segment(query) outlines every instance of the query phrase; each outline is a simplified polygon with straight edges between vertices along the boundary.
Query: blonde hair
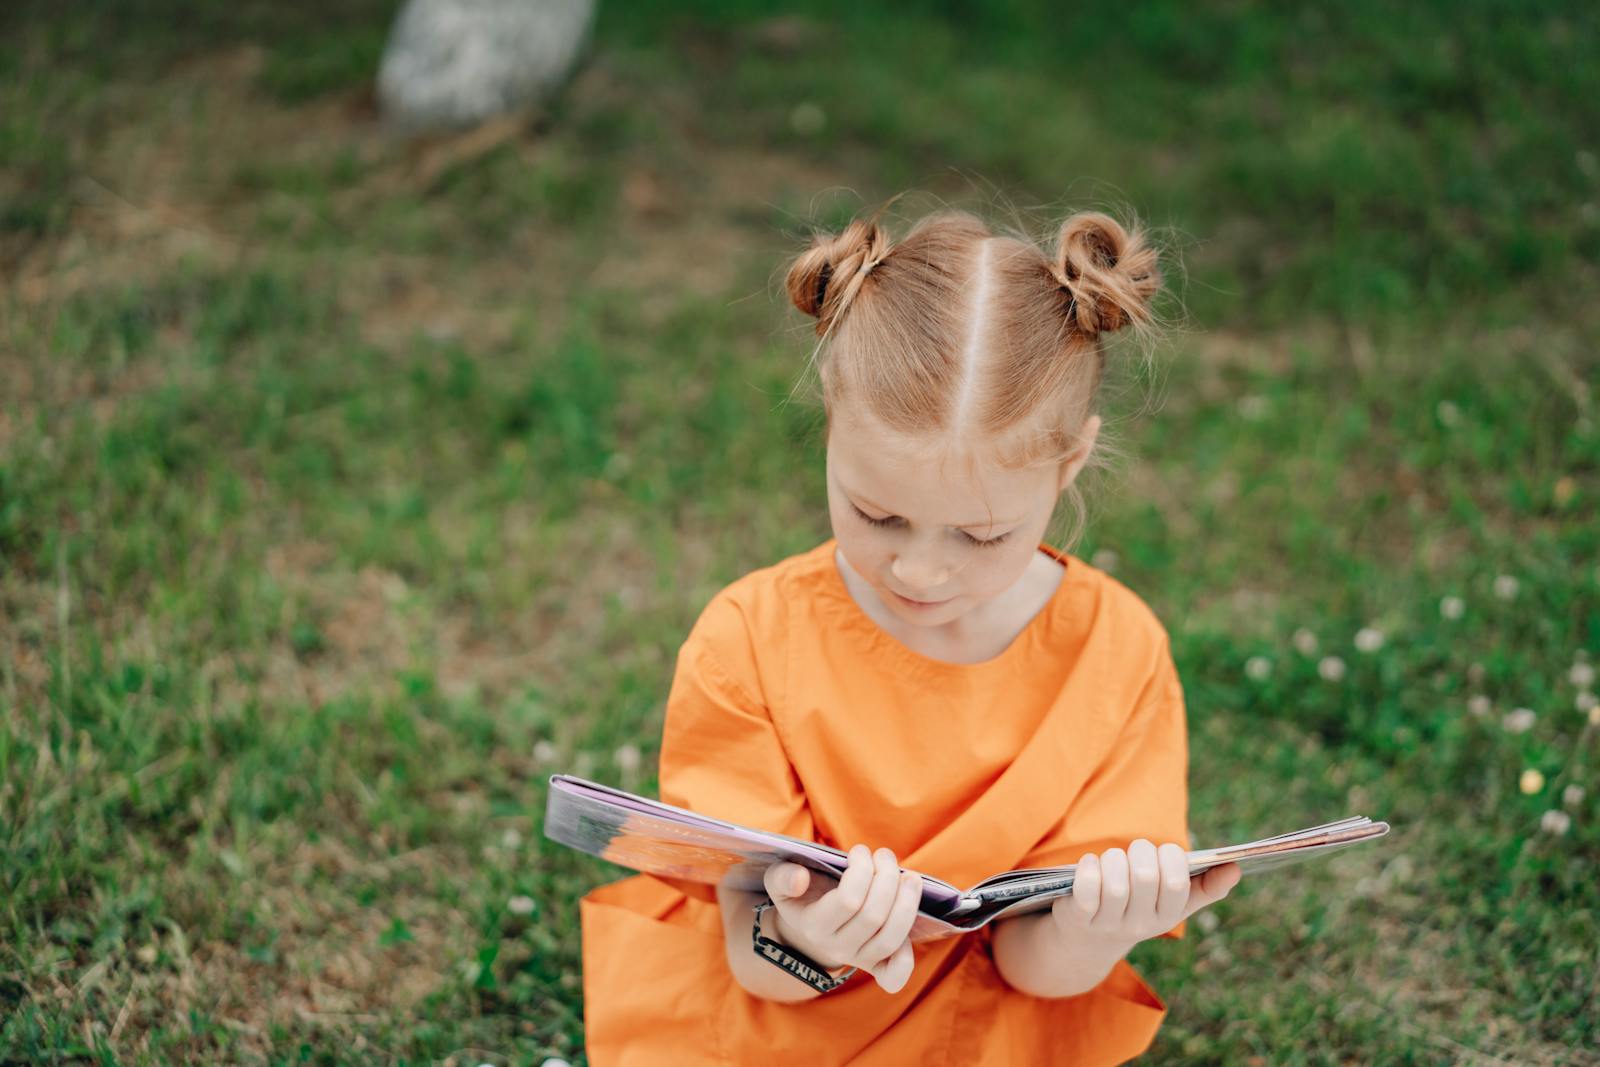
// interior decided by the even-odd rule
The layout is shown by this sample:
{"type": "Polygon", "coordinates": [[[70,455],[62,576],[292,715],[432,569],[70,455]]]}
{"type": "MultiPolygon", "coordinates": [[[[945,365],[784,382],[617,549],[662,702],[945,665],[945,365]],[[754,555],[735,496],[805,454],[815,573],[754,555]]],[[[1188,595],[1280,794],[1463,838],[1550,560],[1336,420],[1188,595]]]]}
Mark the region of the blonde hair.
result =
{"type": "MultiPolygon", "coordinates": [[[[1081,446],[1080,433],[1095,410],[1106,367],[1105,336],[1130,326],[1148,343],[1157,329],[1152,304],[1162,285],[1157,253],[1136,223],[1130,231],[1104,212],[1076,212],[1060,225],[1053,253],[1015,235],[997,235],[974,214],[946,210],[923,219],[897,244],[875,220],[855,219],[837,234],[818,234],[792,264],[787,275],[787,294],[798,309],[815,318],[819,343],[813,354],[827,420],[846,403],[870,415],[892,432],[913,436],[930,435],[991,450],[1003,466],[1018,468],[1061,461],[1081,446]]],[[[1081,532],[1084,503],[1075,483],[1069,497],[1076,519],[1068,543],[1081,532]]]]}

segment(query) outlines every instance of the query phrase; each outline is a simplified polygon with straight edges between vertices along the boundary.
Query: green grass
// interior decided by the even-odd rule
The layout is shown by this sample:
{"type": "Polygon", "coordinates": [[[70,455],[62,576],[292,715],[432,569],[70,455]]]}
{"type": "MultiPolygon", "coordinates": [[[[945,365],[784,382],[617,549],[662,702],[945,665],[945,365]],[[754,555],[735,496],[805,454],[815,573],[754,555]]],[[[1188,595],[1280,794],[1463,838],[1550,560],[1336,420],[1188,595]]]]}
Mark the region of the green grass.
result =
{"type": "Polygon", "coordinates": [[[1593,1062],[1600,1043],[1600,775],[1573,665],[1600,663],[1600,431],[1597,426],[1600,80],[1593,11],[1490,4],[1239,10],[1117,6],[819,5],[810,19],[773,25],[757,4],[604,5],[590,63],[529,128],[478,153],[391,143],[372,124],[369,83],[394,5],[128,2],[62,17],[29,2],[0,13],[0,964],[0,1063],[533,1063],[582,1048],[576,896],[617,871],[540,839],[545,774],[568,769],[647,789],[675,648],[720,585],[828,536],[814,411],[783,404],[811,335],[780,297],[781,264],[806,229],[916,187],[902,215],[945,199],[1046,225],[1071,206],[1133,207],[1170,246],[1174,332],[1153,381],[1123,352],[1106,411],[1133,461],[1095,486],[1082,557],[1102,552],[1170,627],[1190,706],[1194,831],[1209,843],[1359,811],[1395,824],[1384,844],[1249,882],[1183,943],[1142,945],[1133,956],[1171,1003],[1156,1062],[1593,1062]],[[627,744],[646,754],[642,777],[626,779],[613,754],[627,744]],[[1526,733],[1502,725],[1519,706],[1538,713],[1526,733]],[[1551,809],[1571,816],[1564,836],[1539,830],[1551,809]],[[1385,635],[1375,652],[1353,647],[1363,626],[1385,635]]]}

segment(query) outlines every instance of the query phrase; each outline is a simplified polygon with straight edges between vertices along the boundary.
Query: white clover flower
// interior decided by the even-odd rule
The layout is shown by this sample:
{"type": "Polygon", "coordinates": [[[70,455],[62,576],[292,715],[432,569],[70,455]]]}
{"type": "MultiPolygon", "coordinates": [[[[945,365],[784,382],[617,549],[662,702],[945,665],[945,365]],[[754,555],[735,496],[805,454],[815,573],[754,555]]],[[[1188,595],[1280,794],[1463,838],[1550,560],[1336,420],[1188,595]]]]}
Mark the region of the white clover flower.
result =
{"type": "Polygon", "coordinates": [[[1318,663],[1318,673],[1325,680],[1332,682],[1340,681],[1346,674],[1346,666],[1343,660],[1336,656],[1326,656],[1318,663]]]}
{"type": "Polygon", "coordinates": [[[1109,573],[1114,572],[1120,562],[1118,554],[1109,548],[1100,548],[1092,555],[1090,563],[1096,568],[1109,573]]]}
{"type": "Polygon", "coordinates": [[[1486,717],[1492,709],[1491,702],[1487,696],[1480,694],[1475,694],[1468,699],[1467,706],[1470,713],[1476,717],[1486,717]]]}
{"type": "Polygon", "coordinates": [[[1441,400],[1436,407],[1436,414],[1439,421],[1444,427],[1453,427],[1458,425],[1461,420],[1460,409],[1456,404],[1448,400],[1441,400]]]}
{"type": "Polygon", "coordinates": [[[1219,920],[1215,913],[1206,908],[1195,915],[1196,922],[1202,933],[1209,934],[1215,931],[1219,925],[1219,920]]]}
{"type": "Polygon", "coordinates": [[[507,850],[515,850],[521,847],[523,840],[521,835],[515,828],[508,828],[503,833],[501,839],[501,847],[507,850]]]}
{"type": "Polygon", "coordinates": [[[536,903],[532,897],[525,895],[517,895],[510,898],[507,902],[507,908],[513,915],[526,916],[530,915],[535,911],[536,903]]]}
{"type": "Polygon", "coordinates": [[[533,745],[532,755],[536,764],[547,766],[555,763],[558,757],[558,752],[554,744],[547,740],[540,740],[533,745]]]}
{"type": "Polygon", "coordinates": [[[1581,690],[1575,697],[1575,708],[1580,712],[1592,712],[1600,703],[1594,693],[1588,690],[1581,690]]]}
{"type": "Polygon", "coordinates": [[[1593,666],[1586,662],[1579,661],[1573,663],[1569,670],[1568,677],[1570,682],[1579,689],[1588,689],[1593,685],[1596,675],[1593,666]]]}
{"type": "Polygon", "coordinates": [[[637,745],[626,743],[617,748],[613,754],[615,762],[620,770],[625,774],[632,774],[639,769],[641,762],[641,755],[637,745]]]}
{"type": "Polygon", "coordinates": [[[1535,712],[1527,708],[1515,708],[1503,718],[1503,727],[1507,732],[1515,734],[1524,733],[1534,725],[1537,717],[1535,712]]]}
{"type": "Polygon", "coordinates": [[[1458,596],[1446,596],[1440,600],[1439,610],[1442,617],[1449,620],[1456,620],[1463,617],[1465,608],[1464,601],[1458,596]]]}
{"type": "Polygon", "coordinates": [[[1236,403],[1236,409],[1239,415],[1248,421],[1258,421],[1265,416],[1270,406],[1266,398],[1254,394],[1241,397],[1236,403]]]}
{"type": "Polygon", "coordinates": [[[1263,681],[1270,676],[1272,668],[1272,662],[1264,656],[1253,656],[1245,664],[1245,674],[1253,681],[1263,681]]]}
{"type": "Polygon", "coordinates": [[[1364,627],[1356,633],[1354,640],[1355,648],[1364,653],[1373,653],[1383,646],[1385,638],[1381,631],[1372,627],[1364,627]]]}
{"type": "Polygon", "coordinates": [[[1542,791],[1545,785],[1545,778],[1541,771],[1534,768],[1528,768],[1523,771],[1519,779],[1519,789],[1525,795],[1534,795],[1542,791]]]}
{"type": "Polygon", "coordinates": [[[1562,798],[1565,806],[1574,808],[1580,805],[1584,799],[1585,793],[1583,786],[1576,784],[1569,784],[1563,791],[1562,798]]]}
{"type": "Polygon", "coordinates": [[[1295,631],[1291,639],[1295,648],[1304,655],[1309,656],[1315,653],[1318,647],[1318,642],[1314,633],[1303,627],[1295,631]]]}
{"type": "Polygon", "coordinates": [[[1510,601],[1518,595],[1520,584],[1515,576],[1503,574],[1494,578],[1493,589],[1495,595],[1502,600],[1510,601]]]}
{"type": "Polygon", "coordinates": [[[826,114],[818,104],[810,101],[801,101],[792,109],[789,117],[790,125],[794,132],[803,136],[810,136],[820,133],[826,125],[826,114]]]}
{"type": "Polygon", "coordinates": [[[1540,827],[1542,831],[1558,836],[1566,834],[1570,828],[1571,818],[1567,813],[1556,809],[1544,811],[1540,821],[1540,827]]]}

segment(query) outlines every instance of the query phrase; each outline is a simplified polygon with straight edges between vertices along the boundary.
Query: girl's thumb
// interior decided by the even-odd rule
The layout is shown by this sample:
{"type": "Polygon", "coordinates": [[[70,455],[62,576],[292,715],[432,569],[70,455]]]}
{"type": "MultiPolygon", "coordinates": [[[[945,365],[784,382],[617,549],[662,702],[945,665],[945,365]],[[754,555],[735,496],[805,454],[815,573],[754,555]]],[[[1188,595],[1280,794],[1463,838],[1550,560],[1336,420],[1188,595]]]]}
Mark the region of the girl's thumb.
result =
{"type": "Polygon", "coordinates": [[[1190,893],[1188,905],[1183,916],[1185,920],[1196,912],[1226,897],[1242,878],[1242,869],[1235,863],[1229,863],[1211,869],[1196,877],[1190,893]]]}
{"type": "Polygon", "coordinates": [[[775,863],[766,870],[764,877],[764,885],[769,897],[774,901],[799,897],[804,893],[810,882],[810,871],[796,863],[775,863]]]}

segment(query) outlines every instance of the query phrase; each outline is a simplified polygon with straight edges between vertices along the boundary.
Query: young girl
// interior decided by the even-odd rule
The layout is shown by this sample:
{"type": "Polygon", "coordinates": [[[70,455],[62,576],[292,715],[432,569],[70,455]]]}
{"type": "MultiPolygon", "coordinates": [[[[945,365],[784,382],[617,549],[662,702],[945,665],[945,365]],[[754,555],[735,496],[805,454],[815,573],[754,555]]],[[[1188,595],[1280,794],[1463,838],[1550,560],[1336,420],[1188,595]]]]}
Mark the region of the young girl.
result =
{"type": "Polygon", "coordinates": [[[1123,957],[1141,939],[1181,936],[1185,918],[1226,895],[1239,878],[1234,864],[1188,878],[1185,705],[1163,626],[1134,592],[1040,537],[1096,446],[1104,335],[1130,324],[1148,328],[1160,278],[1155,251],[1105,214],[1068,217],[1052,253],[991,231],[964,212],[928,217],[897,244],[867,220],[817,240],[791,267],[787,289],[798,309],[816,318],[827,433],[826,479],[833,539],[733,582],[708,603],[679,652],[658,764],[661,799],[702,813],[850,850],[849,868],[838,883],[788,863],[766,872],[766,897],[639,875],[595,890],[581,904],[588,1055],[592,1064],[1093,1064],[1126,1061],[1149,1046],[1166,1008],[1123,957]],[[914,945],[907,940],[921,888],[914,869],[965,886],[1002,870],[1078,862],[1074,893],[1044,912],[1003,920],[971,935],[914,945]],[[752,927],[766,937],[848,981],[823,993],[754,952],[752,927]]]}

